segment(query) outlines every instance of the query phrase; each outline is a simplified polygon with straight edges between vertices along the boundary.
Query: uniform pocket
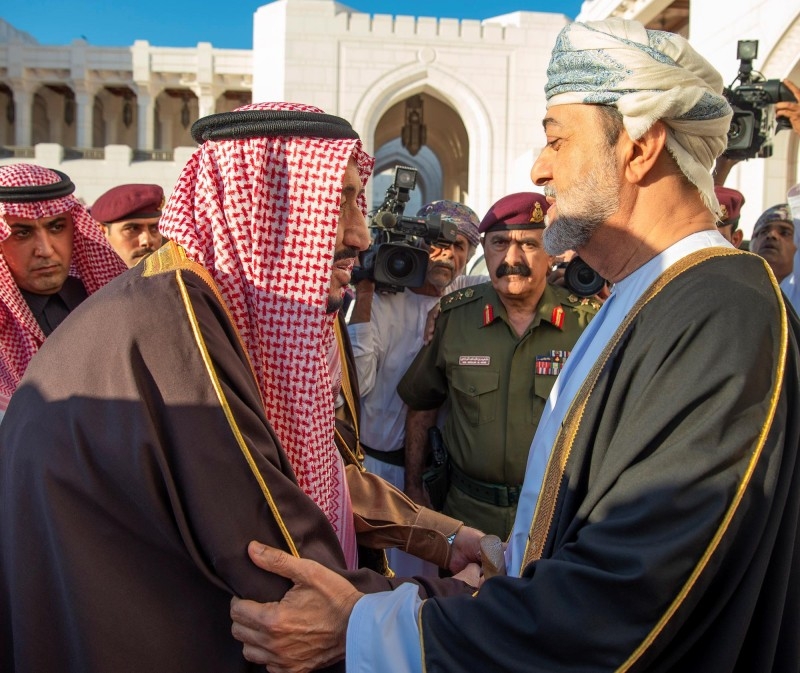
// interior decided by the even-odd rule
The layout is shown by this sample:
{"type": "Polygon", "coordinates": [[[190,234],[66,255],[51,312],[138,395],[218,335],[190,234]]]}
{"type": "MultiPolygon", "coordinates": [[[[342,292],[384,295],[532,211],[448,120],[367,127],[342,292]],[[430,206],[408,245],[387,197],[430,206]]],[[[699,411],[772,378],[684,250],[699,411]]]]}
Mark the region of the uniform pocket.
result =
{"type": "Polygon", "coordinates": [[[555,383],[557,376],[544,374],[537,374],[534,376],[533,393],[529,407],[529,417],[528,421],[535,427],[537,426],[549,396],[555,383]]]}
{"type": "Polygon", "coordinates": [[[457,401],[465,417],[471,425],[478,425],[494,421],[496,416],[496,408],[498,401],[499,373],[474,367],[460,367],[453,370],[452,375],[452,384],[456,393],[457,401]]]}
{"type": "Polygon", "coordinates": [[[537,374],[534,378],[534,392],[537,397],[542,398],[546,401],[550,394],[555,383],[557,376],[553,375],[537,374]]]}

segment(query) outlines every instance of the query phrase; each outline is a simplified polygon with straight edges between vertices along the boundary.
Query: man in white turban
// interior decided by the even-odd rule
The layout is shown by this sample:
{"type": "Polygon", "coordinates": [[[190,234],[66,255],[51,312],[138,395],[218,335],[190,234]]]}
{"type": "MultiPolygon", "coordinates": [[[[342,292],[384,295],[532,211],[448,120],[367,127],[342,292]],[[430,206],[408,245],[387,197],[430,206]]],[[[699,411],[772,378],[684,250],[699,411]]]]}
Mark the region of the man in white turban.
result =
{"type": "Polygon", "coordinates": [[[800,436],[797,316],[785,308],[779,288],[763,259],[734,249],[719,233],[710,169],[725,145],[730,110],[721,95],[721,78],[682,38],[619,20],[566,26],[559,37],[548,72],[547,144],[532,169],[532,178],[550,200],[544,246],[553,255],[570,247],[615,287],[612,294],[576,344],[550,396],[531,447],[523,489],[505,560],[507,575],[488,578],[477,595],[420,600],[411,585],[368,597],[314,562],[291,559],[277,550],[251,545],[251,557],[261,567],[292,579],[297,584],[283,602],[265,606],[234,602],[234,634],[248,644],[244,652],[280,671],[300,671],[290,640],[278,630],[305,613],[325,616],[321,633],[303,633],[303,653],[324,649],[330,661],[346,653],[349,671],[648,671],[692,673],[747,671],[797,672],[800,660],[800,472],[797,461],[800,436]],[[324,604],[323,596],[339,595],[334,610],[324,604]]]}

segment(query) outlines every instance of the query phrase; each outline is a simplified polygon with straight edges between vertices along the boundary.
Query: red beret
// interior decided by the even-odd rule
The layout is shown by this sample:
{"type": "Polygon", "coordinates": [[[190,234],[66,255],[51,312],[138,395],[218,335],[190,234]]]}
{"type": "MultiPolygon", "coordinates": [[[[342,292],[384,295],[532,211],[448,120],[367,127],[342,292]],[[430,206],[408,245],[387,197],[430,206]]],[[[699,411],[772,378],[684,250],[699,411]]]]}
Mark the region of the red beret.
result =
{"type": "Polygon", "coordinates": [[[720,221],[717,226],[732,225],[737,225],[739,221],[741,208],[745,201],[743,194],[737,190],[721,186],[715,186],[714,190],[720,205],[720,221]]]}
{"type": "Polygon", "coordinates": [[[530,192],[509,194],[497,201],[488,211],[481,222],[479,228],[481,234],[491,230],[524,229],[541,229],[545,228],[544,216],[550,206],[543,195],[530,192]]]}
{"type": "Polygon", "coordinates": [[[164,204],[164,191],[159,185],[151,184],[124,184],[110,189],[97,199],[90,211],[93,218],[99,222],[107,224],[130,219],[159,217],[164,204]]]}

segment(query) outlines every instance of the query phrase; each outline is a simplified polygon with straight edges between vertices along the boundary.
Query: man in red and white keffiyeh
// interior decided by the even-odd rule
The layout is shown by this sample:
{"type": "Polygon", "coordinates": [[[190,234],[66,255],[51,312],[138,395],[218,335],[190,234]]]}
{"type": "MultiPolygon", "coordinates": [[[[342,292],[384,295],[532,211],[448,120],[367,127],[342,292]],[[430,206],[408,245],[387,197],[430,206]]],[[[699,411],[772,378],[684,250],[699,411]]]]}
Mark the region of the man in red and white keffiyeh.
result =
{"type": "MultiPolygon", "coordinates": [[[[287,453],[301,488],[319,505],[335,528],[350,568],[357,562],[354,524],[343,464],[334,446],[334,396],[327,356],[333,337],[333,322],[358,251],[369,244],[365,219],[366,203],[363,191],[373,167],[373,159],[365,153],[357,137],[331,138],[284,135],[204,141],[187,164],[166,206],[161,222],[163,234],[184,248],[190,258],[207,268],[221,291],[250,356],[269,421],[287,453]]],[[[236,110],[281,110],[321,113],[317,108],[301,104],[259,103],[236,110]]]]}
{"type": "MultiPolygon", "coordinates": [[[[75,292],[79,298],[94,292],[125,270],[126,266],[107,243],[98,224],[72,194],[75,187],[66,175],[40,166],[20,163],[0,167],[0,418],[30,361],[47,336],[28,303],[41,296],[59,293],[68,282],[77,286],[75,292]],[[54,251],[48,236],[72,227],[72,240],[66,242],[63,256],[54,251]]],[[[63,312],[73,307],[68,299],[63,312]]]]}

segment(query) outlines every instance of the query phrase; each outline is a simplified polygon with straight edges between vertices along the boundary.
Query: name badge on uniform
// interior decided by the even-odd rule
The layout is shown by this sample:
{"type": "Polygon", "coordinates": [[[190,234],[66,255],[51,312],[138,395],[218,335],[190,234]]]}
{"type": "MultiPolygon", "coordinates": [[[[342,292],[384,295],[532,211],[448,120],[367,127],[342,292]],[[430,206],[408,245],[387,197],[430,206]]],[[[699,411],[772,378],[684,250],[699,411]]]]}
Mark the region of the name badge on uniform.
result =
{"type": "Polygon", "coordinates": [[[563,366],[571,351],[557,350],[551,350],[549,354],[537,355],[536,358],[535,373],[538,375],[544,375],[557,376],[563,368],[563,366]]]}
{"type": "Polygon", "coordinates": [[[463,355],[459,356],[458,363],[459,365],[472,366],[489,366],[491,362],[491,356],[473,356],[463,355]]]}

